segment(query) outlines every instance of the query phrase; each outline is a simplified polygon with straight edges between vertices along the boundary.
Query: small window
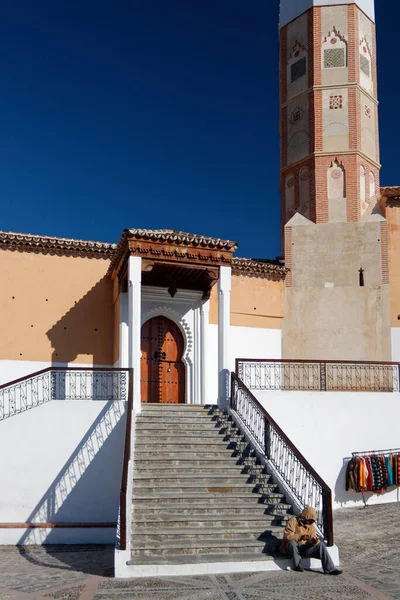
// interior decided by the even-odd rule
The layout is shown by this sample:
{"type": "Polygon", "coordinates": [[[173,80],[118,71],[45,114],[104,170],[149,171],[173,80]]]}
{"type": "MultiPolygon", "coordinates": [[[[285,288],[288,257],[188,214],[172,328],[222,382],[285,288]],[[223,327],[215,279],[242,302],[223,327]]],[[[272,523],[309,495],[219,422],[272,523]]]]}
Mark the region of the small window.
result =
{"type": "Polygon", "coordinates": [[[360,55],[360,68],[363,73],[368,77],[370,77],[370,65],[369,61],[366,57],[361,54],[360,55]]]}
{"type": "Polygon", "coordinates": [[[306,57],[302,57],[302,58],[291,65],[291,82],[293,82],[299,79],[305,75],[306,73],[306,57]]]}
{"type": "Polygon", "coordinates": [[[346,67],[346,57],[345,48],[338,48],[336,49],[330,49],[324,50],[324,68],[329,69],[327,68],[331,68],[346,67]]]}

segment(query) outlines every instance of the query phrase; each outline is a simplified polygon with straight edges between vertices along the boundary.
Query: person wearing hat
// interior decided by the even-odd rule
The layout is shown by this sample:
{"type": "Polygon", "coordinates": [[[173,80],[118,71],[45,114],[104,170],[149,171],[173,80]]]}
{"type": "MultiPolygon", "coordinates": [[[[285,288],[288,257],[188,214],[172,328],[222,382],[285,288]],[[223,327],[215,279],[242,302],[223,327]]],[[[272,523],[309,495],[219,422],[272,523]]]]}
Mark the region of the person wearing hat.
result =
{"type": "Polygon", "coordinates": [[[315,523],[317,516],[315,509],[311,507],[306,507],[300,515],[292,518],[288,522],[284,532],[283,541],[281,548],[281,552],[293,559],[295,571],[303,572],[304,570],[301,564],[302,557],[311,558],[317,558],[321,560],[324,573],[331,575],[339,575],[343,572],[336,568],[330,556],[326,545],[318,538],[315,523]]]}

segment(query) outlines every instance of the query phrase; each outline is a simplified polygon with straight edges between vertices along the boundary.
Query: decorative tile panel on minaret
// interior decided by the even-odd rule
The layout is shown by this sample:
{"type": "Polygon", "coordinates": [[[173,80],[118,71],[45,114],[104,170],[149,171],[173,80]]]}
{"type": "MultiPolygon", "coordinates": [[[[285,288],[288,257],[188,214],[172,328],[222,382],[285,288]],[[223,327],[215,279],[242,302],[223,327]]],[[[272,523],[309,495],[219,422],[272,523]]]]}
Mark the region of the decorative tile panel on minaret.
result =
{"type": "Polygon", "coordinates": [[[280,13],[280,77],[281,195],[283,226],[297,212],[316,223],[359,221],[379,189],[379,158],[374,0],[360,0],[356,3],[340,0],[281,0],[280,13]]]}

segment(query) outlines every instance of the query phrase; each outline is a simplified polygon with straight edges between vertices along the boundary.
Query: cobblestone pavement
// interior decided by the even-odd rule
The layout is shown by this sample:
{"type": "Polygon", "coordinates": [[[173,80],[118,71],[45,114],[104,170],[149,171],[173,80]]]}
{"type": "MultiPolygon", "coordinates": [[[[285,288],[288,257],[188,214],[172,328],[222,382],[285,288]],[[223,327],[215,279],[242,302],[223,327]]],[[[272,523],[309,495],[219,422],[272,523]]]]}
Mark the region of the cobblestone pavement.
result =
{"type": "Polygon", "coordinates": [[[400,550],[400,503],[364,509],[342,510],[335,512],[335,532],[345,573],[339,577],[329,577],[317,572],[296,573],[289,571],[193,577],[172,577],[125,580],[112,579],[113,548],[109,546],[59,546],[14,548],[10,547],[0,547],[0,600],[214,600],[306,600],[360,600],[367,599],[384,600],[388,598],[400,600],[400,569],[398,565],[400,550]]]}

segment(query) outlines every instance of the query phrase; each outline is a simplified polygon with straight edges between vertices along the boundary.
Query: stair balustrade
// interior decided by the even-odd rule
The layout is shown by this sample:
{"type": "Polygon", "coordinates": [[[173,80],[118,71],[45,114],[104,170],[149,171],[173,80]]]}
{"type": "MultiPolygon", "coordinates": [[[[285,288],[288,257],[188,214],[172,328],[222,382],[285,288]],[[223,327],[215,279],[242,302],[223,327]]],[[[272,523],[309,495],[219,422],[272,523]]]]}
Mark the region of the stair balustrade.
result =
{"type": "Polygon", "coordinates": [[[49,367],[7,383],[0,385],[0,421],[50,401],[59,400],[101,400],[106,401],[127,400],[128,369],[112,368],[49,367]]]}
{"type": "Polygon", "coordinates": [[[275,476],[287,491],[299,509],[303,509],[309,504],[317,510],[317,525],[329,547],[333,545],[333,531],[332,494],[331,490],[274,420],[235,373],[231,373],[231,387],[230,410],[233,419],[238,422],[250,442],[267,462],[275,476]]]}

